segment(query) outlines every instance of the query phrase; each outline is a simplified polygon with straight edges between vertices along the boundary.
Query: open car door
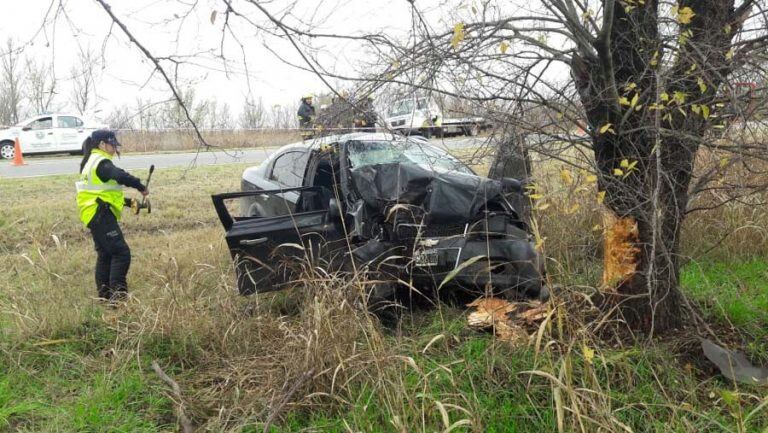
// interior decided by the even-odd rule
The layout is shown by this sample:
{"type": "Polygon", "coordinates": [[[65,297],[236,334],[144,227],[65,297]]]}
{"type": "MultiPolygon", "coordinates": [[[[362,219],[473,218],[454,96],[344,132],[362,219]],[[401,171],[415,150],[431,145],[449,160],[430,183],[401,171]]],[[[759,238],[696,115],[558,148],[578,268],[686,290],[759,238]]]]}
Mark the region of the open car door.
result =
{"type": "Polygon", "coordinates": [[[239,292],[243,295],[278,290],[300,272],[301,267],[314,262],[321,256],[323,250],[328,243],[341,237],[338,223],[331,221],[329,209],[330,195],[322,187],[300,187],[278,190],[237,192],[212,195],[214,206],[226,232],[226,241],[235,264],[239,292]],[[227,201],[252,196],[285,201],[285,213],[279,215],[233,216],[231,212],[240,207],[235,204],[228,204],[227,201]],[[299,200],[294,204],[283,199],[286,192],[298,192],[299,200]]]}

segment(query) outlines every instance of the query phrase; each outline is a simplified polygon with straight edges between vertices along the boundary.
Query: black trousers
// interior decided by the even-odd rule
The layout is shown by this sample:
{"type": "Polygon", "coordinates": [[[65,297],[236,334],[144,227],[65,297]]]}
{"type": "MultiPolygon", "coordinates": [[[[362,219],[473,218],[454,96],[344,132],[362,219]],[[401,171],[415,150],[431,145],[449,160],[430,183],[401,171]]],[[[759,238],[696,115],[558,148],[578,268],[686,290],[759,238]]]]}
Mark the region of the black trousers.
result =
{"type": "Polygon", "coordinates": [[[124,297],[127,292],[127,282],[126,278],[131,262],[131,253],[115,216],[110,209],[110,205],[100,201],[98,209],[94,217],[88,225],[92,235],[97,255],[97,259],[95,271],[95,279],[99,298],[109,299],[124,297]]]}

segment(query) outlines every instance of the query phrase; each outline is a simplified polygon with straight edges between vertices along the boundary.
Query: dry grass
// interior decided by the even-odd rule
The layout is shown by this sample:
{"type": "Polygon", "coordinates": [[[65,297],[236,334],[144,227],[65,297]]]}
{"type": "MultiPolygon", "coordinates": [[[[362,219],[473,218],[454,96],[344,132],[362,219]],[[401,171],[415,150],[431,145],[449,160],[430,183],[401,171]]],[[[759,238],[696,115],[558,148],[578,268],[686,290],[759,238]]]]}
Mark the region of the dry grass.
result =
{"type": "MultiPolygon", "coordinates": [[[[148,152],[194,150],[200,145],[196,135],[193,131],[123,131],[118,134],[125,153],[138,152],[148,152]]],[[[201,133],[209,145],[227,149],[261,147],[275,147],[301,140],[301,136],[296,131],[288,130],[232,130],[210,131],[205,130],[201,133]]]]}
{"type": "MultiPolygon", "coordinates": [[[[129,279],[134,299],[119,311],[105,310],[90,298],[95,295],[91,274],[94,255],[89,235],[77,220],[70,176],[19,181],[0,181],[0,186],[16,192],[0,197],[0,284],[1,366],[12,386],[0,380],[0,423],[19,431],[173,431],[176,421],[166,388],[148,366],[153,358],[180,384],[184,406],[194,423],[206,431],[262,431],[268,421],[275,431],[461,431],[562,432],[760,431],[768,422],[756,390],[733,388],[730,384],[709,378],[706,370],[677,358],[678,344],[614,346],[594,337],[601,325],[581,289],[566,290],[552,301],[556,312],[541,325],[527,346],[515,347],[465,329],[463,310],[441,305],[430,311],[417,310],[406,316],[398,332],[384,330],[366,310],[360,281],[336,278],[309,266],[293,289],[282,293],[242,298],[235,294],[230,260],[209,194],[238,188],[241,165],[197,168],[181,179],[181,170],[158,171],[153,181],[153,215],[125,216],[123,227],[135,255],[129,279]],[[41,202],[51,212],[39,212],[41,202]],[[117,404],[122,413],[111,414],[117,404]]],[[[572,183],[559,176],[559,167],[550,167],[554,175],[543,177],[540,184],[549,206],[539,211],[540,238],[550,258],[551,277],[569,287],[594,286],[599,276],[599,233],[594,186],[574,171],[572,183]]],[[[745,226],[748,220],[765,224],[765,213],[723,208],[717,218],[726,230],[745,226]]],[[[702,231],[695,223],[711,220],[694,220],[688,228],[690,237],[702,231]]]]}

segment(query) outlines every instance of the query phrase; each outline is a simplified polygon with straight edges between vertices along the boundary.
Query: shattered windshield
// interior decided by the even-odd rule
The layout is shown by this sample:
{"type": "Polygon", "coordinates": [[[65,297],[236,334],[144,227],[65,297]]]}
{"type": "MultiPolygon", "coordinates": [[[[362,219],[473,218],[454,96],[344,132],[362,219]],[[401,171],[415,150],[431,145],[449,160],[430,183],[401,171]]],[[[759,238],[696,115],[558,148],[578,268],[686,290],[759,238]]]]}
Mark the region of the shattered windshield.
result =
{"type": "Polygon", "coordinates": [[[408,162],[417,164],[432,170],[442,170],[474,175],[472,171],[464,164],[446,152],[426,144],[412,141],[351,141],[347,143],[348,157],[352,168],[368,165],[408,162]]]}
{"type": "Polygon", "coordinates": [[[391,109],[389,113],[391,117],[404,115],[412,113],[413,107],[413,100],[409,99],[405,100],[401,100],[396,102],[391,109]]]}

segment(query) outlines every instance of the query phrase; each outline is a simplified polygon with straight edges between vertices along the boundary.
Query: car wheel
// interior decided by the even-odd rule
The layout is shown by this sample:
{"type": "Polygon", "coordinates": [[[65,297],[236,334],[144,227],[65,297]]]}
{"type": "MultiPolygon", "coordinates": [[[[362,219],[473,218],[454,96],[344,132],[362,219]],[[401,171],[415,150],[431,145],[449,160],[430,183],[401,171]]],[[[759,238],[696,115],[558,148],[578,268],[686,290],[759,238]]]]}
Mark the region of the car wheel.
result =
{"type": "Polygon", "coordinates": [[[15,155],[15,144],[9,141],[5,141],[0,144],[0,159],[13,159],[15,155]]]}

